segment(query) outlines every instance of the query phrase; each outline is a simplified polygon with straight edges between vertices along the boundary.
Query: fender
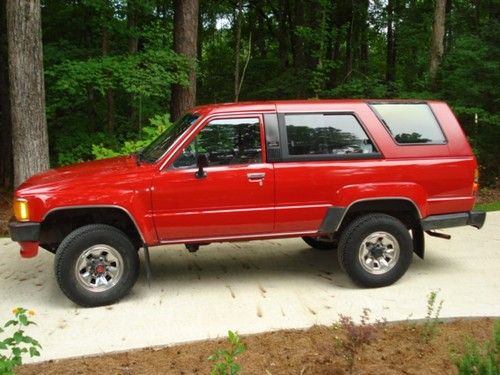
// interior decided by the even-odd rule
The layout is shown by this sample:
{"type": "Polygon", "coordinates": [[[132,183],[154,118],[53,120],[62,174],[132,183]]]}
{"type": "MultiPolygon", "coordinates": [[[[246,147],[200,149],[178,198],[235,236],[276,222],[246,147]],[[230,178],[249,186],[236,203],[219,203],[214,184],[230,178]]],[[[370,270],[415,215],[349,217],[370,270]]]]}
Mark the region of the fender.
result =
{"type": "Polygon", "coordinates": [[[334,200],[336,206],[344,207],[348,208],[359,201],[369,200],[390,199],[402,199],[410,201],[416,208],[421,219],[428,215],[428,211],[427,194],[424,188],[418,184],[410,182],[399,182],[397,183],[372,183],[351,185],[347,185],[338,190],[334,196],[334,200]]]}
{"type": "Polygon", "coordinates": [[[97,204],[93,205],[81,205],[61,206],[53,208],[46,212],[42,220],[42,222],[52,213],[59,211],[74,209],[81,209],[104,208],[112,208],[117,209],[122,211],[130,218],[138,233],[141,239],[144,244],[156,244],[158,241],[155,229],[151,219],[149,216],[143,216],[143,220],[139,224],[134,215],[126,208],[116,204],[97,204]]]}
{"type": "Polygon", "coordinates": [[[402,200],[407,201],[414,206],[420,219],[427,216],[427,195],[424,190],[420,185],[413,183],[375,183],[369,184],[348,185],[338,190],[335,194],[333,199],[334,203],[333,207],[329,208],[320,227],[320,233],[332,233],[338,230],[345,216],[353,205],[362,202],[385,200],[402,200]]]}

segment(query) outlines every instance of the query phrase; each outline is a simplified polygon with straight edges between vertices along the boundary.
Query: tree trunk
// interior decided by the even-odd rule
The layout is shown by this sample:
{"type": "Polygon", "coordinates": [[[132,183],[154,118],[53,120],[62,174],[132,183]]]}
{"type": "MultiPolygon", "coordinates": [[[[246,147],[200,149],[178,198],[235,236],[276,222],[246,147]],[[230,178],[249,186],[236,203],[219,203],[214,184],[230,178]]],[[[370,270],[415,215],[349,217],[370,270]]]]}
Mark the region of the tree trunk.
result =
{"type": "MultiPolygon", "coordinates": [[[[291,32],[291,42],[293,61],[293,65],[295,70],[295,74],[300,77],[304,74],[305,64],[305,59],[304,42],[303,38],[299,33],[299,28],[305,26],[304,7],[303,0],[295,0],[292,2],[293,6],[292,11],[289,15],[290,28],[291,32]]],[[[300,83],[297,85],[296,94],[297,98],[304,98],[306,95],[306,85],[300,83]]]]}
{"type": "Polygon", "coordinates": [[[240,77],[239,79],[240,67],[240,53],[241,37],[242,15],[242,9],[243,5],[242,0],[238,0],[238,6],[236,18],[235,23],[236,28],[236,32],[235,61],[234,84],[234,101],[238,103],[239,95],[239,85],[240,77]]]}
{"type": "Polygon", "coordinates": [[[369,4],[369,0],[363,0],[360,5],[360,26],[361,28],[360,33],[359,68],[362,73],[366,75],[368,73],[369,63],[368,65],[369,57],[369,46],[368,39],[369,25],[368,20],[369,4]]]}
{"type": "Polygon", "coordinates": [[[40,0],[7,0],[7,16],[9,64],[9,74],[12,126],[12,139],[14,163],[14,186],[21,184],[24,180],[37,173],[49,168],[48,138],[46,121],[41,28],[41,15],[40,0]]]}
{"type": "Polygon", "coordinates": [[[128,49],[129,53],[133,54],[138,51],[138,40],[136,26],[137,28],[137,20],[138,16],[137,11],[137,5],[136,0],[127,0],[127,19],[128,37],[129,35],[128,44],[128,49]]]}
{"type": "Polygon", "coordinates": [[[394,23],[395,16],[396,0],[389,0],[387,7],[387,46],[386,69],[386,82],[394,82],[396,78],[396,44],[395,21],[394,23]]]}
{"type": "Polygon", "coordinates": [[[349,8],[350,18],[348,25],[347,35],[346,40],[346,48],[345,71],[345,79],[349,78],[352,72],[353,66],[353,62],[355,34],[356,22],[357,22],[356,15],[356,10],[355,5],[351,3],[349,8]]]}
{"type": "MultiPolygon", "coordinates": [[[[127,0],[127,16],[128,46],[128,50],[129,54],[134,54],[138,52],[139,40],[137,36],[138,5],[136,0],[127,0]]],[[[135,103],[135,97],[133,94],[129,94],[128,97],[129,102],[128,115],[129,121],[132,126],[137,129],[138,132],[141,133],[141,125],[137,115],[137,111],[135,103]]]]}
{"type": "MultiPolygon", "coordinates": [[[[112,88],[108,88],[106,92],[107,112],[107,122],[106,131],[108,134],[112,134],[114,130],[115,126],[115,103],[114,92],[112,88]]],[[[104,56],[108,55],[109,51],[109,31],[103,26],[102,37],[102,55],[104,56]]]]}
{"type": "Polygon", "coordinates": [[[255,46],[261,58],[265,58],[267,53],[266,42],[265,36],[266,32],[265,11],[264,13],[263,5],[264,5],[262,0],[256,0],[254,5],[255,7],[256,22],[252,33],[254,36],[255,46]]]}
{"type": "Polygon", "coordinates": [[[194,61],[193,66],[189,73],[189,83],[187,87],[176,84],[172,85],[171,112],[171,119],[174,121],[181,117],[184,112],[195,105],[196,97],[196,76],[194,62],[197,56],[197,41],[199,4],[198,0],[174,0],[174,51],[194,61]]]}
{"type": "Polygon", "coordinates": [[[437,72],[442,60],[444,49],[445,23],[446,0],[436,0],[435,2],[434,19],[432,31],[431,50],[429,73],[430,79],[432,84],[436,83],[435,82],[437,72]]]}
{"type": "Polygon", "coordinates": [[[278,16],[278,34],[277,36],[279,57],[283,68],[289,68],[289,31],[287,19],[288,19],[288,9],[286,0],[280,0],[278,6],[277,12],[278,16]]]}
{"type": "Polygon", "coordinates": [[[0,6],[0,148],[1,152],[0,163],[0,189],[12,190],[13,176],[12,141],[12,126],[10,114],[9,86],[8,77],[7,36],[6,13],[6,7],[4,2],[0,6]]]}

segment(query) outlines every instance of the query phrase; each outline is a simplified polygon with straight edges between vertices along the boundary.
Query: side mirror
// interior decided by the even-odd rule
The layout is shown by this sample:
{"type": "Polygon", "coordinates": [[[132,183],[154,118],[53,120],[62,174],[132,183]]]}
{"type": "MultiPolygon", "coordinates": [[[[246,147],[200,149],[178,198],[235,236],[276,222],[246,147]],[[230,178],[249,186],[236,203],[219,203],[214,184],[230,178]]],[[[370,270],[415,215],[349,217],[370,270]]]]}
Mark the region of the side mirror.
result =
{"type": "Polygon", "coordinates": [[[208,175],[206,173],[204,170],[209,164],[208,158],[207,158],[206,154],[201,153],[203,154],[198,154],[197,158],[197,162],[198,170],[195,174],[195,177],[199,179],[204,178],[208,175]]]}

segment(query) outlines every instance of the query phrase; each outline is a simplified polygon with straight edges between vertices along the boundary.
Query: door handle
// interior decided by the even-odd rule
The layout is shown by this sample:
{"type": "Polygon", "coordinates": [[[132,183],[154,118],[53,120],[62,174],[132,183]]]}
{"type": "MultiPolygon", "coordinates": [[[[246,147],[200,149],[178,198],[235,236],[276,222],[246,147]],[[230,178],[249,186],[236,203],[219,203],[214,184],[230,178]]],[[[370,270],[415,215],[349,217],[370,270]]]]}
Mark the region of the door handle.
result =
{"type": "Polygon", "coordinates": [[[264,179],[265,175],[265,173],[248,173],[247,176],[250,181],[256,181],[264,179]]]}

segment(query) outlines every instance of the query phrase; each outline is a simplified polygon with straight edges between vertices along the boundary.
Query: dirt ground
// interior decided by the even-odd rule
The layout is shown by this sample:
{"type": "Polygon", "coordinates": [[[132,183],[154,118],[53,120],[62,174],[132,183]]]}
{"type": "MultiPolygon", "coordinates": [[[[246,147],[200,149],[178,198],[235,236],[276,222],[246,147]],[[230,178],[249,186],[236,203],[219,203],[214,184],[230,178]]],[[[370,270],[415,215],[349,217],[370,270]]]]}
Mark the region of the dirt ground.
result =
{"type": "Polygon", "coordinates": [[[11,200],[11,194],[5,193],[0,191],[0,236],[7,234],[8,230],[7,226],[10,219],[12,215],[11,200]]]}
{"type": "Polygon", "coordinates": [[[495,187],[497,188],[484,188],[479,191],[479,193],[478,198],[476,203],[481,204],[493,203],[499,201],[500,201],[500,187],[495,187]]]}
{"type": "MultiPolygon", "coordinates": [[[[236,359],[242,366],[242,374],[265,374],[269,375],[310,374],[318,375],[325,374],[339,375],[344,374],[458,374],[452,357],[464,351],[464,338],[472,338],[482,343],[492,338],[493,319],[485,319],[461,320],[439,324],[437,335],[428,342],[422,339],[422,326],[409,323],[389,324],[377,327],[370,343],[360,346],[355,356],[352,368],[350,368],[342,341],[346,340],[344,330],[323,326],[316,326],[304,331],[288,330],[247,336],[243,336],[242,340],[248,349],[236,359]]],[[[218,348],[229,348],[224,339],[214,340],[163,348],[154,348],[90,357],[52,361],[20,367],[15,373],[19,375],[49,374],[99,374],[103,375],[150,374],[206,374],[210,372],[211,362],[206,359],[218,348]]],[[[97,341],[99,333],[95,333],[97,341]]]]}

